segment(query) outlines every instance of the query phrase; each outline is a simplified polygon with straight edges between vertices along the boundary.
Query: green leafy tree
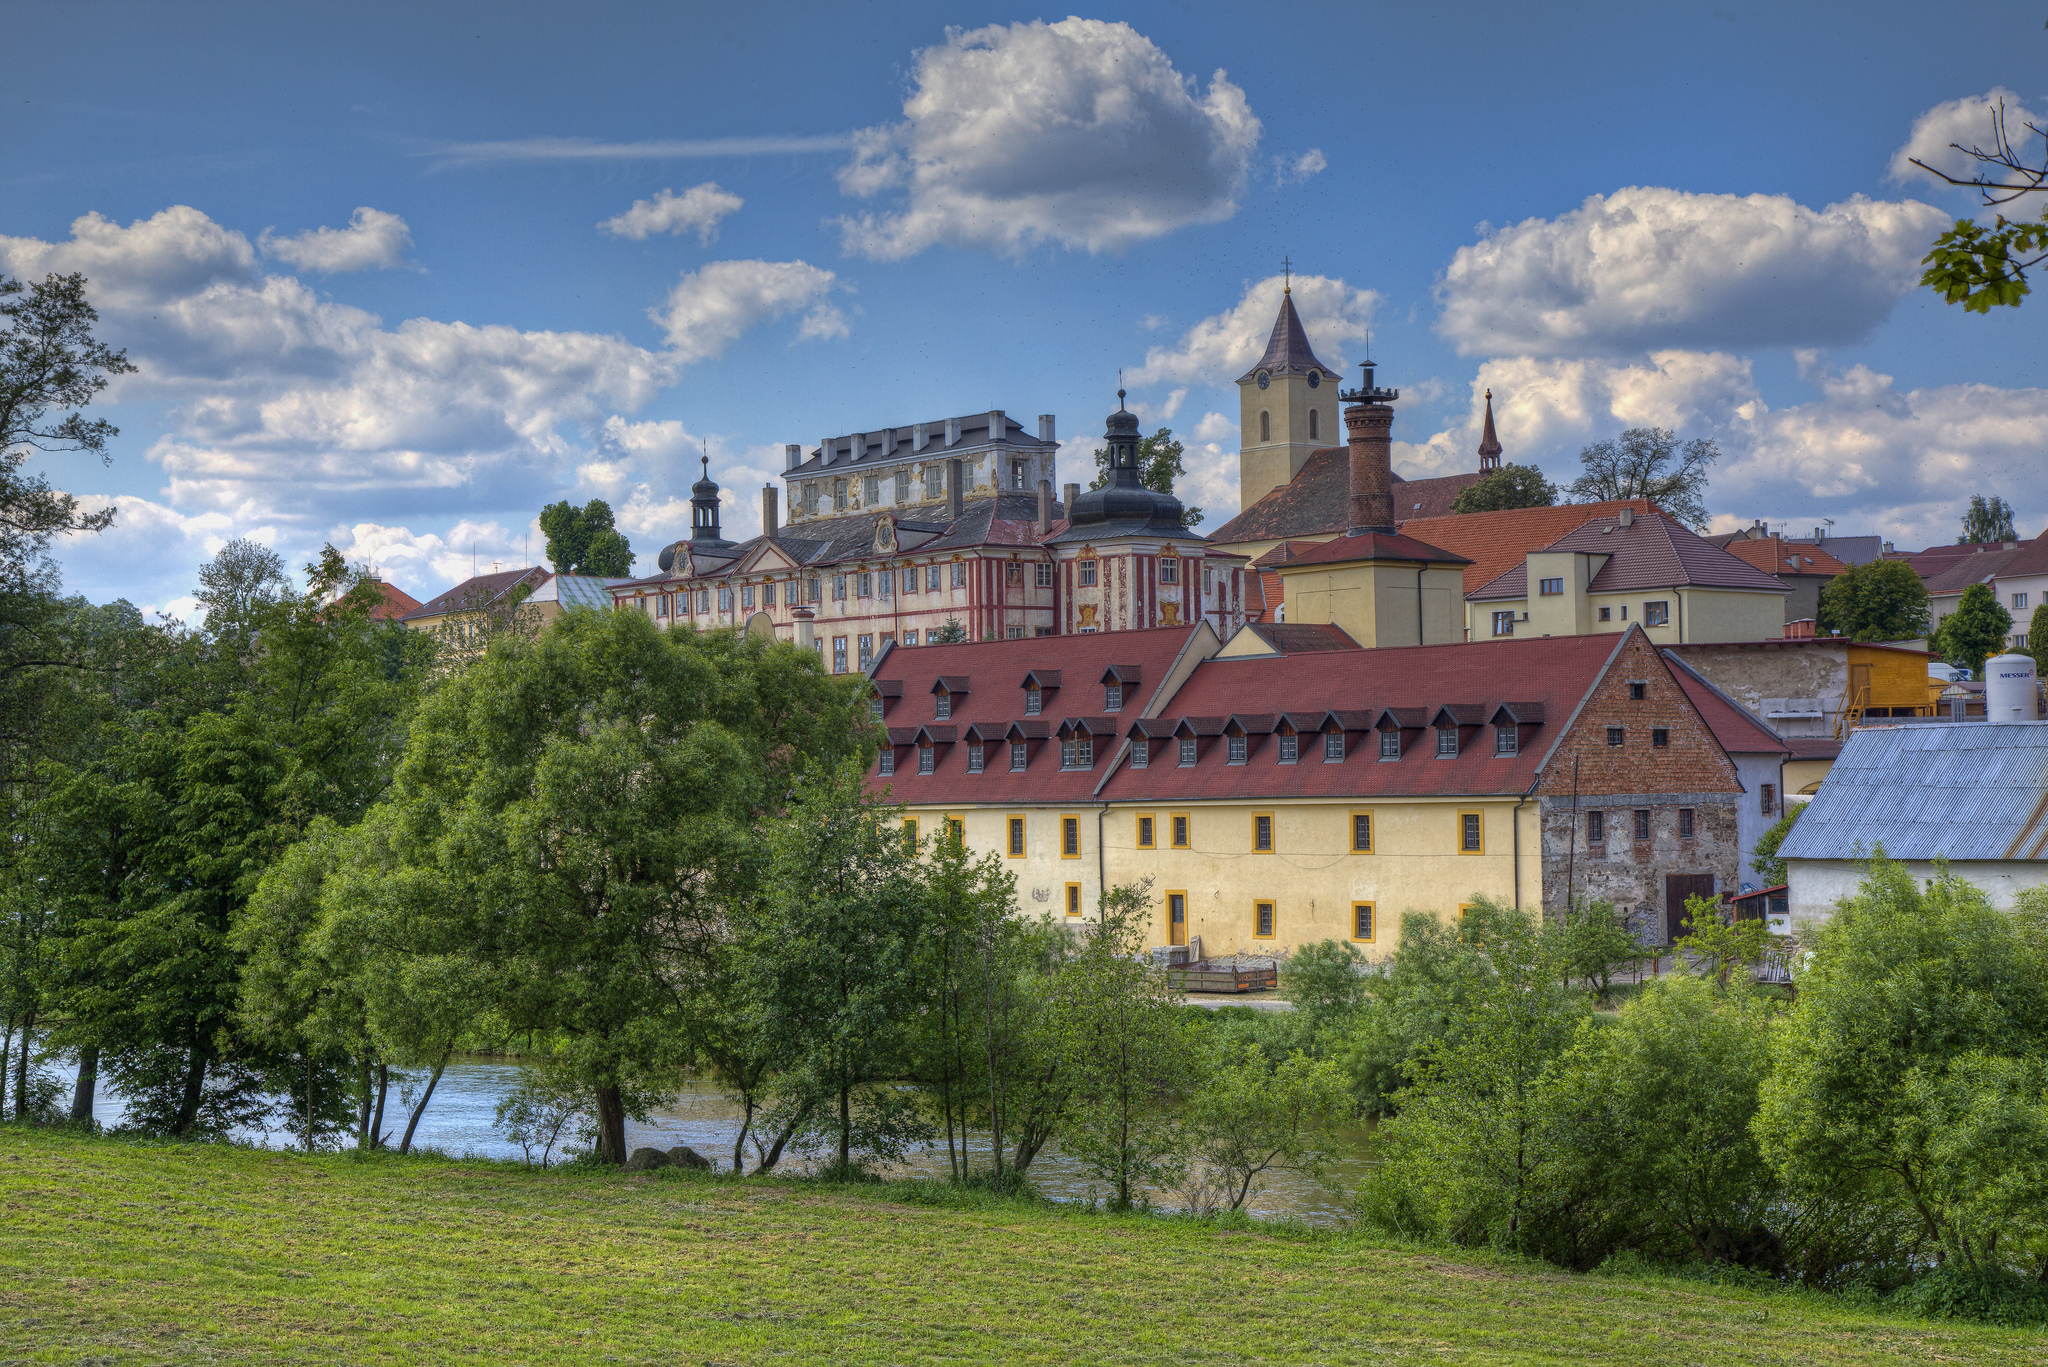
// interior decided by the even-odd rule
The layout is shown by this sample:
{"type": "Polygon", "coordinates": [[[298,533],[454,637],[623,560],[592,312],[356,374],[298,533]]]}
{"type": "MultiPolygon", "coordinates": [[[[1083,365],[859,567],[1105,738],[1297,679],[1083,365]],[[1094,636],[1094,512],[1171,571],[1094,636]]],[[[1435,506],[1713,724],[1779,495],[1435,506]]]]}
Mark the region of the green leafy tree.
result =
{"type": "Polygon", "coordinates": [[[605,500],[595,498],[579,509],[565,500],[544,507],[538,519],[546,540],[546,554],[558,573],[624,578],[632,573],[633,556],[627,539],[615,528],[613,511],[605,500]]]}
{"type": "Polygon", "coordinates": [[[967,638],[967,629],[956,617],[949,616],[941,626],[932,630],[928,635],[928,642],[934,644],[949,644],[965,642],[967,638]]]}
{"type": "Polygon", "coordinates": [[[2003,650],[2012,625],[2010,614],[1999,603],[1991,585],[1979,583],[1968,586],[1960,597],[1956,611],[1943,619],[1939,627],[1938,652],[1954,665],[1969,669],[1975,678],[1982,680],[1986,658],[2003,650]]]}
{"type": "Polygon", "coordinates": [[[1791,1189],[1886,1208],[1917,1224],[1924,1248],[1949,1264],[1976,1270],[2008,1268],[2035,1275],[2048,1255],[2048,985],[2048,895],[2033,889],[2011,913],[1995,909],[1982,891],[1943,868],[1923,883],[1879,851],[1857,890],[1814,935],[1811,960],[1800,971],[1798,1000],[1771,1035],[1772,1065],[1755,1127],[1765,1155],[1791,1189]]]}
{"type": "Polygon", "coordinates": [[[2037,678],[2048,678],[2048,600],[2034,608],[2029,623],[2027,638],[2029,651],[2036,663],[2037,678]]]}
{"type": "Polygon", "coordinates": [[[769,862],[762,913],[751,940],[757,1012],[781,1034],[795,1059],[789,1087],[813,1109],[815,1130],[805,1139],[830,1151],[829,1173],[846,1177],[860,1172],[863,1158],[896,1162],[933,1131],[912,1097],[897,1087],[916,1069],[910,1005],[916,995],[919,943],[927,927],[914,864],[893,811],[866,792],[864,758],[854,758],[800,777],[787,815],[771,824],[766,840],[769,862]]]}
{"type": "Polygon", "coordinates": [[[1600,1001],[1611,996],[1613,976],[1620,967],[1638,965],[1643,956],[1642,946],[1628,928],[1627,919],[1611,902],[1581,898],[1546,929],[1555,941],[1569,981],[1584,982],[1600,1001]]]}
{"type": "Polygon", "coordinates": [[[1499,468],[1484,475],[1475,483],[1460,491],[1452,505],[1452,512],[1460,514],[1552,506],[1557,502],[1557,489],[1536,467],[1505,462],[1499,468]]]}
{"type": "Polygon", "coordinates": [[[1141,1186],[1173,1186],[1184,1172],[1185,1137],[1169,1107],[1176,1094],[1201,1080],[1191,1076],[1190,1060],[1200,1056],[1198,1045],[1164,970],[1141,956],[1151,885],[1142,883],[1111,888],[1101,897],[1098,923],[1086,944],[1049,983],[1043,1024],[1050,1036],[1045,1048],[1058,1056],[1074,1084],[1073,1102],[1062,1135],[1062,1148],[1093,1179],[1107,1185],[1112,1208],[1130,1209],[1141,1186]]]}
{"type": "Polygon", "coordinates": [[[1696,438],[1680,443],[1672,431],[1655,427],[1625,430],[1619,437],[1583,447],[1580,458],[1585,472],[1568,487],[1573,500],[1586,502],[1645,498],[1680,521],[1696,528],[1705,526],[1707,516],[1703,501],[1712,469],[1720,454],[1716,443],[1710,438],[1696,438]]]}
{"type": "MultiPolygon", "coordinates": [[[[1154,434],[1141,439],[1138,455],[1141,486],[1156,493],[1173,494],[1175,482],[1184,475],[1184,445],[1166,428],[1160,428],[1154,434]]],[[[1109,454],[1106,448],[1098,448],[1094,454],[1098,472],[1089,488],[1104,488],[1109,482],[1109,454]]],[[[1197,506],[1183,509],[1182,524],[1190,528],[1202,520],[1203,510],[1197,506]]]]}
{"type": "Polygon", "coordinates": [[[2014,510],[2001,496],[1995,495],[1988,500],[1981,494],[1973,494],[1962,519],[1963,529],[1957,540],[1957,544],[1975,544],[2010,541],[2019,538],[2014,523],[2014,510]]]}
{"type": "Polygon", "coordinates": [[[1362,953],[1350,942],[1328,939],[1300,947],[1281,965],[1281,982],[1307,1037],[1312,1039],[1328,1033],[1341,1033],[1350,1026],[1365,1002],[1368,988],[1362,953]]]}
{"type": "Polygon", "coordinates": [[[1433,914],[1411,912],[1402,916],[1396,950],[1382,972],[1368,977],[1366,998],[1348,1030],[1330,1050],[1351,1079],[1357,1104],[1367,1115],[1384,1116],[1396,1110],[1398,1094],[1415,1080],[1418,1062],[1438,1043],[1456,1041],[1469,1019],[1469,1004],[1485,982],[1488,968],[1473,939],[1488,917],[1452,924],[1433,914]]]}
{"type": "Polygon", "coordinates": [[[1764,887],[1784,885],[1788,879],[1787,862],[1777,856],[1778,850],[1805,808],[1806,803],[1787,803],[1781,817],[1758,838],[1753,850],[1751,869],[1762,878],[1764,887]]]}
{"type": "Polygon", "coordinates": [[[1187,1120],[1195,1158],[1224,1178],[1230,1209],[1236,1210],[1261,1189],[1259,1178],[1271,1171],[1295,1171],[1319,1177],[1330,1155],[1319,1141],[1349,1112],[1349,1086],[1344,1073],[1335,1063],[1295,1053],[1275,1067],[1254,1044],[1232,1046],[1189,1103],[1187,1120]]]}
{"type": "Polygon", "coordinates": [[[1817,626],[1824,633],[1838,633],[1858,642],[1900,641],[1924,637],[1929,629],[1930,597],[1924,583],[1905,561],[1880,560],[1851,567],[1829,581],[1820,593],[1817,626]]]}
{"type": "MultiPolygon", "coordinates": [[[[1963,304],[1967,311],[1986,313],[1995,306],[2017,307],[2030,291],[2026,271],[2048,257],[2048,214],[2039,222],[2012,222],[2000,213],[1989,227],[1961,218],[1938,238],[1921,262],[1927,267],[1921,281],[1951,304],[1963,304]]],[[[2048,189],[2048,159],[2031,163],[2008,135],[2002,99],[1991,113],[1991,147],[1950,145],[1979,163],[1979,174],[1967,177],[1954,176],[1914,158],[1914,164],[1952,185],[1977,188],[1986,206],[2006,204],[2048,189]]],[[[2048,130],[2029,122],[2025,127],[2048,143],[2048,130]]]]}

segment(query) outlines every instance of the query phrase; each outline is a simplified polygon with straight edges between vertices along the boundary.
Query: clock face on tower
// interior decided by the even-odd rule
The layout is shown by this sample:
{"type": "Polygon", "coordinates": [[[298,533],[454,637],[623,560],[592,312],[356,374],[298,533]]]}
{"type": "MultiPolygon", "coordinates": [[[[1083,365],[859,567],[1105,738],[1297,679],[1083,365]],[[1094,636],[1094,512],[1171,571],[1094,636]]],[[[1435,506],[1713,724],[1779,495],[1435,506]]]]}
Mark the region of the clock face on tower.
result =
{"type": "Polygon", "coordinates": [[[1270,373],[1261,370],[1256,377],[1257,386],[1262,390],[1267,389],[1270,384],[1270,373]]]}
{"type": "Polygon", "coordinates": [[[1307,382],[1309,387],[1313,389],[1319,387],[1321,377],[1319,371],[1312,369],[1307,372],[1307,382]]]}

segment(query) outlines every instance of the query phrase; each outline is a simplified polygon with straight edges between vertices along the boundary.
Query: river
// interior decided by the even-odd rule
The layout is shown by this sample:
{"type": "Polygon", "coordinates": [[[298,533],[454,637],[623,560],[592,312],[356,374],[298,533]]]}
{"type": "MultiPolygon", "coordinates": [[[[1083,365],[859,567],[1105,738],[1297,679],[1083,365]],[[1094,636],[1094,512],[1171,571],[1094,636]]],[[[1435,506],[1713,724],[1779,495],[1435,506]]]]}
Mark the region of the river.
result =
{"type": "MultiPolygon", "coordinates": [[[[474,1056],[450,1061],[421,1121],[414,1143],[451,1156],[519,1160],[523,1153],[494,1128],[497,1103],[518,1086],[524,1071],[516,1061],[474,1056]]],[[[738,1127],[738,1109],[710,1082],[692,1080],[670,1105],[650,1114],[647,1123],[627,1122],[627,1147],[668,1148],[686,1143],[722,1169],[729,1167],[738,1127]]],[[[1288,1171],[1264,1176],[1265,1189],[1246,1203],[1250,1213],[1264,1217],[1293,1217],[1315,1225],[1333,1225],[1343,1218],[1347,1194],[1367,1169],[1362,1157],[1363,1130],[1337,1134],[1341,1154],[1329,1166],[1326,1182],[1288,1171]]],[[[1045,1196],[1060,1201],[1087,1201],[1091,1182],[1077,1162],[1060,1152],[1056,1140],[1043,1150],[1029,1169],[1030,1183],[1045,1196]]],[[[949,1168],[943,1141],[890,1172],[894,1175],[947,1176],[949,1168]]],[[[104,1076],[93,1107],[96,1121],[109,1129],[122,1123],[124,1102],[106,1089],[104,1076]]],[[[406,1122],[395,1077],[383,1127],[395,1143],[406,1122]]],[[[237,1132],[235,1139],[281,1148],[290,1141],[281,1132],[237,1132]]],[[[75,1070],[52,1062],[51,1070],[65,1078],[67,1103],[75,1070]]],[[[977,1157],[986,1162],[987,1134],[974,1136],[977,1157]]],[[[1153,1197],[1159,1205],[1178,1207],[1180,1198],[1161,1192],[1153,1197]]],[[[799,1159],[785,1159],[784,1170],[803,1171],[806,1165],[799,1159]]]]}

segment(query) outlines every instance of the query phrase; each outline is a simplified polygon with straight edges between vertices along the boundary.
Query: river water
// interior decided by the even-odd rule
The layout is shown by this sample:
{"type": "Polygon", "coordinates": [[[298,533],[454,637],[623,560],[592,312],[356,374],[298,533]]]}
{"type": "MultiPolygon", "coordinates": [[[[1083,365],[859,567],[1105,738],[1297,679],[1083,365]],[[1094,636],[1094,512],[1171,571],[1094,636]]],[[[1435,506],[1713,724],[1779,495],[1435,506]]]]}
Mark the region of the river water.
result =
{"type": "MultiPolygon", "coordinates": [[[[495,1129],[495,1107],[520,1084],[524,1070],[517,1061],[480,1057],[450,1061],[414,1136],[415,1147],[431,1148],[449,1156],[519,1160],[523,1152],[495,1129]]],[[[710,1082],[692,1080],[671,1105],[650,1114],[647,1123],[627,1122],[627,1148],[691,1146],[721,1169],[729,1168],[739,1125],[738,1108],[710,1082]]],[[[1344,1131],[1333,1137],[1340,1152],[1321,1181],[1289,1171],[1265,1175],[1265,1188],[1246,1203],[1250,1213],[1264,1217],[1293,1217],[1318,1226],[1341,1221],[1348,1193],[1365,1174],[1361,1131],[1344,1131]]],[[[1051,1200],[1084,1201],[1090,1199],[1090,1180],[1076,1161],[1059,1152],[1056,1140],[1039,1153],[1028,1172],[1032,1185],[1051,1200]]],[[[892,1175],[948,1176],[948,1157],[943,1141],[892,1171],[892,1175]]],[[[104,1077],[95,1099],[95,1120],[109,1129],[122,1123],[124,1102],[107,1090],[104,1077]]],[[[403,1132],[406,1116],[395,1075],[383,1125],[393,1146],[403,1132]]],[[[284,1147],[291,1141],[280,1132],[248,1131],[234,1138],[271,1147],[284,1147]]],[[[67,1106],[75,1070],[52,1059],[51,1070],[64,1077],[67,1106]]],[[[1179,1208],[1182,1199],[1172,1193],[1154,1193],[1153,1200],[1162,1207],[1179,1208]]],[[[987,1134],[972,1137],[977,1158],[987,1164],[987,1134]]],[[[808,1165],[791,1155],[779,1166],[800,1173],[808,1165]]]]}

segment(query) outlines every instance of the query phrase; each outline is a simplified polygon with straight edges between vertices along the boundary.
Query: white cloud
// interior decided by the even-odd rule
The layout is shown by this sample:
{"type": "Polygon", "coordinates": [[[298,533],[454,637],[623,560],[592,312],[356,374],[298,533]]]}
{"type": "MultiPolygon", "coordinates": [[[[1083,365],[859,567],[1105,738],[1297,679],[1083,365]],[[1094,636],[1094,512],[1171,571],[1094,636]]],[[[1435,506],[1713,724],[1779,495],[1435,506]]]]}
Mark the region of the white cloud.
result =
{"type": "Polygon", "coordinates": [[[330,274],[372,269],[392,269],[405,265],[403,253],[413,244],[407,223],[397,215],[365,206],[355,209],[347,229],[320,227],[289,237],[277,237],[267,228],[258,239],[264,255],[298,267],[330,274]]]}
{"type": "Polygon", "coordinates": [[[1239,427],[1222,413],[1208,412],[1198,421],[1184,438],[1183,477],[1175,492],[1185,506],[1202,508],[1204,515],[1202,526],[1210,529],[1221,525],[1239,512],[1239,427]]]}
{"type": "Polygon", "coordinates": [[[1275,184],[1279,186],[1302,183],[1328,167],[1327,158],[1320,149],[1313,148],[1295,158],[1275,158],[1275,184]]]}
{"type": "Polygon", "coordinates": [[[2040,135],[2029,132],[2027,125],[2048,126],[2048,118],[2030,111],[2021,97],[2004,87],[1995,87],[1983,95],[1963,98],[1934,106],[1915,120],[1907,141],[1893,155],[1887,172],[1891,181],[1924,186],[1947,184],[1912,162],[1916,159],[1956,178],[1970,179],[1985,171],[1998,172],[2003,168],[1987,167],[1952,144],[1994,150],[1993,115],[1999,104],[2004,103],[2006,137],[2024,150],[2026,144],[2040,135]]]}
{"type": "Polygon", "coordinates": [[[1223,221],[1234,215],[1262,129],[1240,90],[1217,70],[1205,92],[1148,39],[1126,24],[1070,18],[1050,25],[1038,21],[949,32],[945,43],[918,52],[904,123],[857,132],[854,159],[838,173],[842,192],[865,199],[889,191],[902,195],[898,208],[842,220],[847,250],[885,259],[903,258],[938,244],[987,248],[1015,257],[1044,241],[1095,252],[1115,251],[1188,225],[1223,221]]]}
{"type": "Polygon", "coordinates": [[[734,260],[708,263],[696,272],[685,272],[662,308],[649,311],[652,318],[663,327],[676,356],[685,363],[716,357],[745,332],[762,323],[805,309],[798,340],[822,339],[847,336],[848,326],[844,314],[828,301],[830,293],[838,286],[834,273],[797,261],[734,260]]]}
{"type": "Polygon", "coordinates": [[[701,245],[716,241],[720,222],[744,206],[741,197],[724,190],[715,182],[705,182],[688,188],[680,196],[665,187],[651,199],[636,201],[627,211],[598,225],[600,229],[617,236],[639,241],[657,233],[681,234],[687,229],[697,232],[701,245]]]}
{"type": "Polygon", "coordinates": [[[370,567],[392,584],[422,601],[476,574],[545,563],[545,539],[535,522],[515,531],[494,520],[461,519],[448,527],[445,534],[416,533],[407,527],[365,522],[332,529],[329,539],[350,564],[370,567]]]}
{"type": "MultiPolygon", "coordinates": [[[[1129,373],[1132,386],[1172,382],[1227,384],[1252,367],[1264,353],[1280,305],[1284,282],[1281,276],[1272,276],[1249,287],[1237,305],[1227,312],[1211,316],[1187,330],[1173,347],[1149,347],[1144,364],[1129,373]]],[[[1297,275],[1292,278],[1292,297],[1316,354],[1328,364],[1342,368],[1347,344],[1365,339],[1379,299],[1375,291],[1350,289],[1341,278],[1297,275]]]]}
{"type": "Polygon", "coordinates": [[[1918,283],[1919,259],[1949,216],[1926,203],[1874,201],[1858,196],[1815,212],[1784,196],[1699,195],[1671,189],[1637,187],[1588,198],[1580,208],[1553,220],[1530,219],[1458,250],[1437,289],[1443,312],[1438,329],[1465,354],[1601,355],[1661,348],[1833,344],[1862,338],[1918,283]]]}
{"type": "Polygon", "coordinates": [[[1172,390],[1163,402],[1154,404],[1133,400],[1128,403],[1129,410],[1138,415],[1142,423],[1149,426],[1171,422],[1186,399],[1190,389],[1184,386],[1172,390]]]}

